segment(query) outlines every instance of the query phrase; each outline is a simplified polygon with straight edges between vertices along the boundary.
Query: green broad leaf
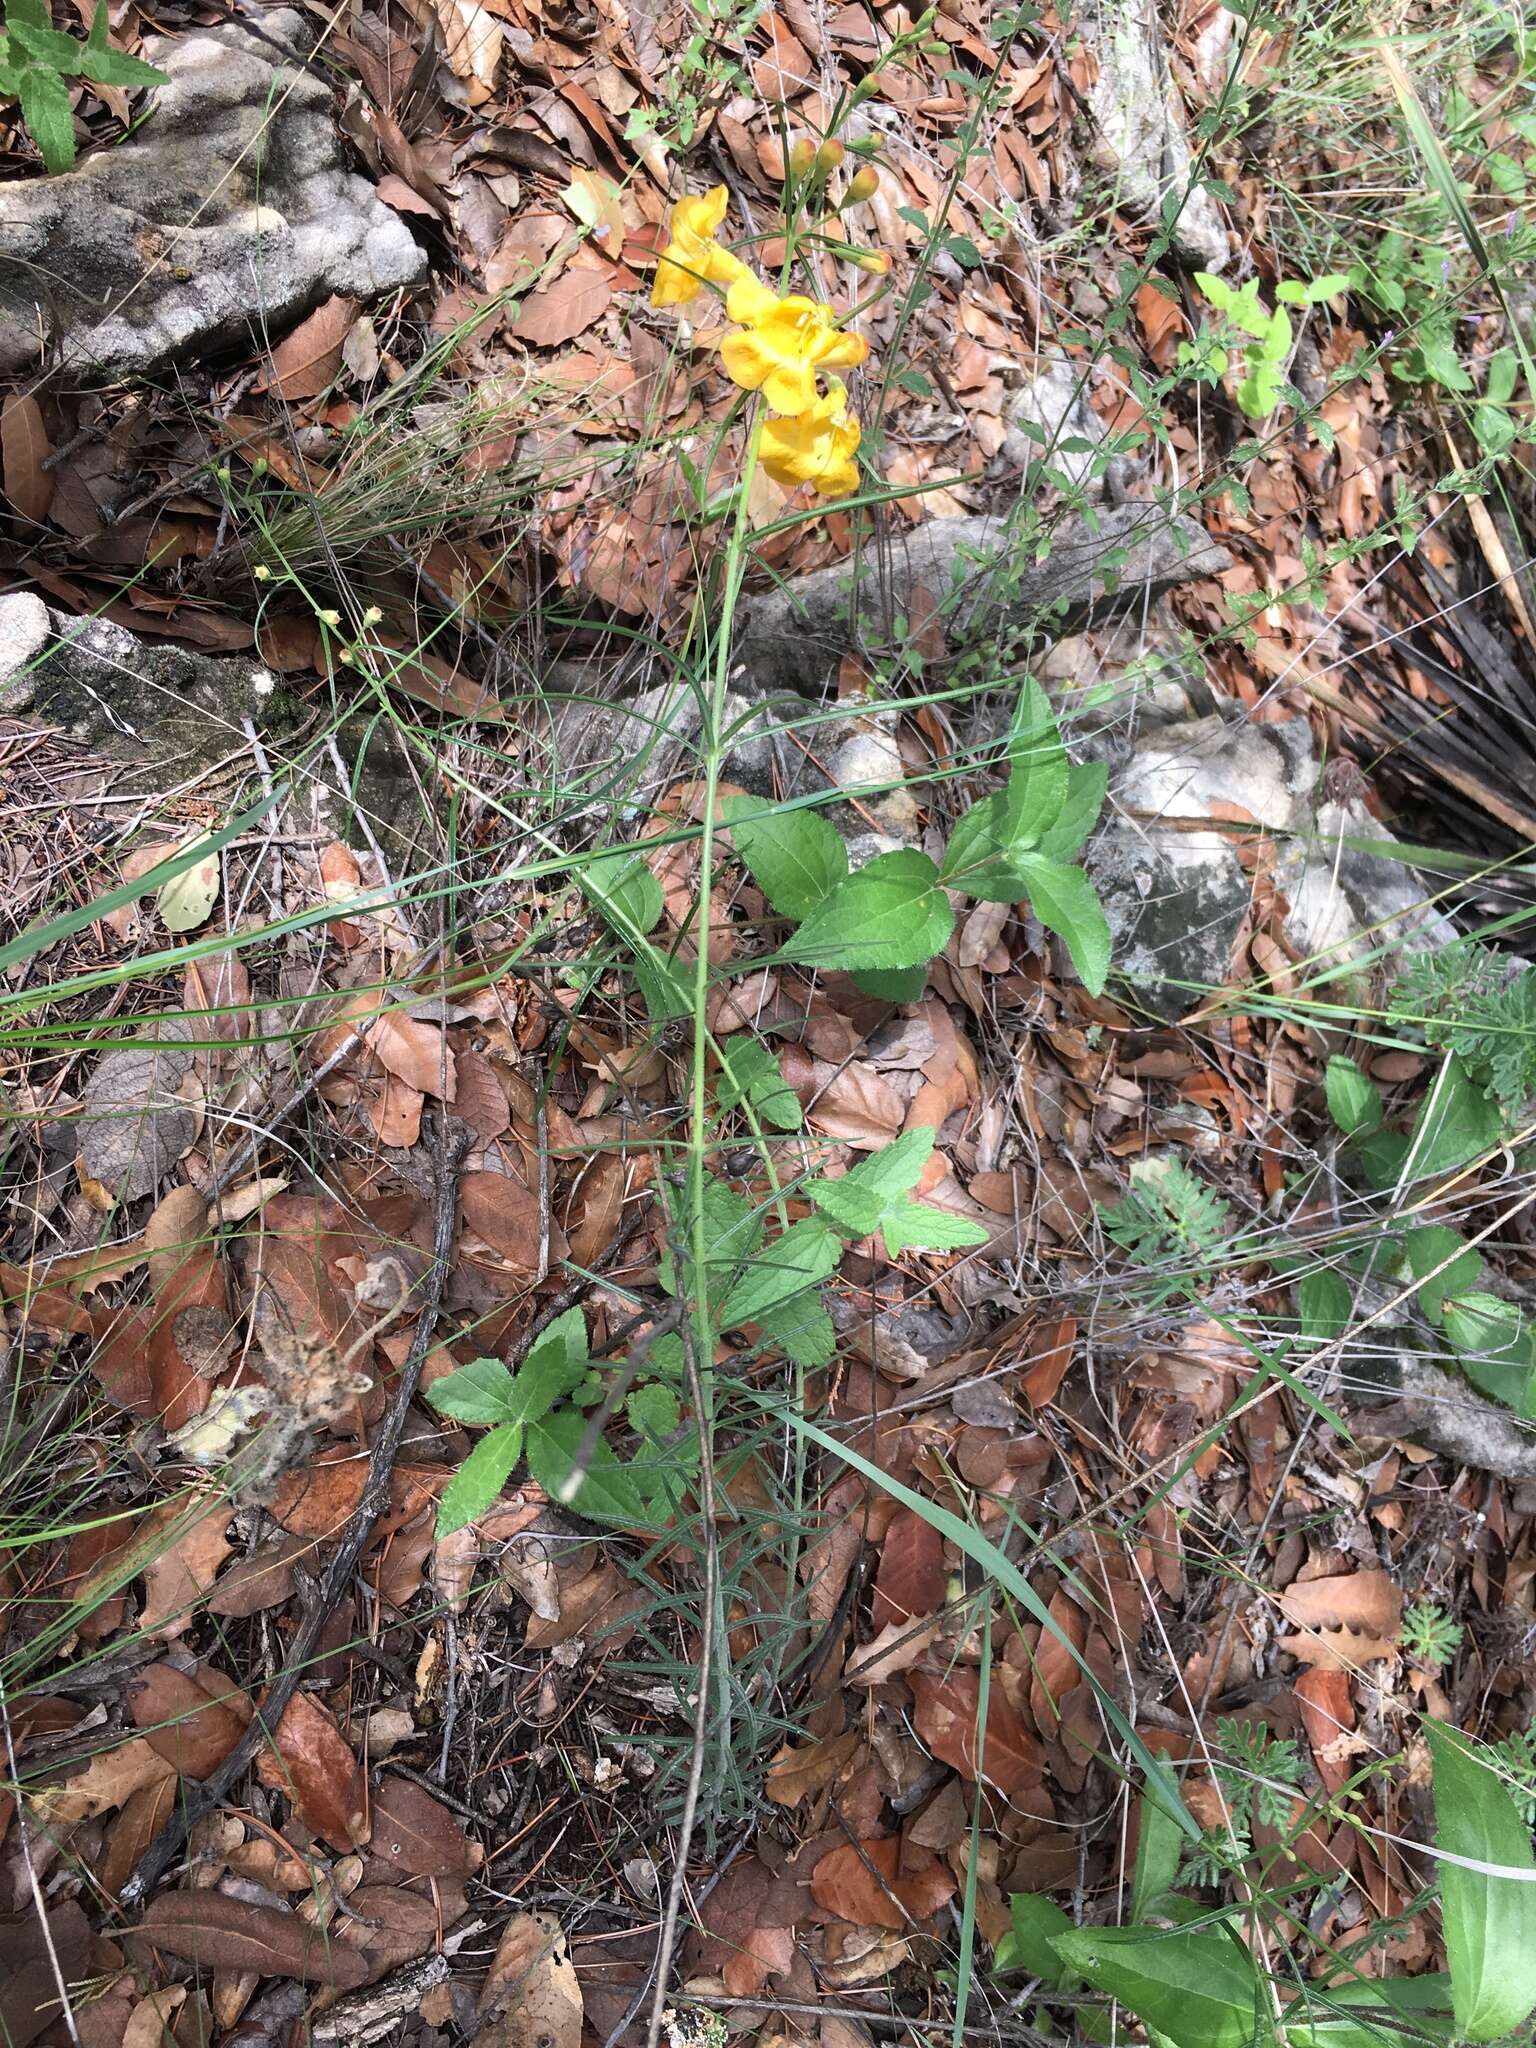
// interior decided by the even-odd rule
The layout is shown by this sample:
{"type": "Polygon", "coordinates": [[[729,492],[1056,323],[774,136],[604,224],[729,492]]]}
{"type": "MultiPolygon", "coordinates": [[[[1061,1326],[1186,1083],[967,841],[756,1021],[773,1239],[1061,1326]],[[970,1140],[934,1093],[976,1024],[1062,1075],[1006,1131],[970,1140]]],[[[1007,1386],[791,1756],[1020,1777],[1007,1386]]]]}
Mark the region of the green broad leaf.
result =
{"type": "Polygon", "coordinates": [[[79,62],[87,53],[87,46],[69,35],[58,32],[50,26],[40,26],[26,19],[17,19],[12,8],[7,15],[6,28],[15,46],[34,62],[56,73],[68,76],[76,72],[79,62]]]}
{"type": "MultiPolygon", "coordinates": [[[[111,46],[102,46],[94,41],[83,47],[77,45],[76,73],[94,83],[129,88],[168,84],[167,74],[145,61],[111,46]]],[[[105,19],[105,4],[98,7],[97,22],[105,19]]]]}
{"type": "Polygon", "coordinates": [[[1143,1920],[1174,1885],[1186,1841],[1176,1818],[1177,1794],[1170,1776],[1156,1778],[1148,1777],[1139,1808],[1139,1831],[1129,1916],[1133,1922],[1143,1920]]]}
{"type": "Polygon", "coordinates": [[[721,807],[736,851],[776,913],[800,922],[808,917],[848,873],[847,847],[831,822],[812,809],[769,809],[763,799],[740,795],[724,798],[721,807]]]}
{"type": "Polygon", "coordinates": [[[578,879],[583,892],[615,930],[632,939],[642,939],[658,924],[665,906],[661,887],[645,862],[634,854],[620,852],[602,856],[588,864],[578,879]]]}
{"type": "Polygon", "coordinates": [[[1398,1180],[1408,1153],[1409,1142],[1405,1133],[1383,1129],[1358,1142],[1358,1156],[1363,1172],[1376,1189],[1392,1188],[1398,1180]]]}
{"type": "Polygon", "coordinates": [[[1405,1251],[1413,1277],[1421,1282],[1418,1293],[1419,1306],[1432,1322],[1440,1323],[1447,1294],[1463,1294],[1473,1288],[1482,1270],[1483,1260],[1475,1250],[1465,1246],[1459,1234],[1445,1226],[1431,1225],[1411,1229],[1405,1237],[1405,1251]]]}
{"type": "Polygon", "coordinates": [[[16,97],[19,92],[21,71],[23,67],[12,62],[7,39],[0,30],[0,95],[16,97]]]}
{"type": "Polygon", "coordinates": [[[1052,1989],[1067,1989],[1075,1980],[1053,1947],[1054,1938],[1074,1932],[1072,1920],[1057,1903],[1046,1895],[1023,1893],[1009,1896],[1010,1928],[995,1951],[996,1968],[1023,1970],[1052,1989]]]}
{"type": "Polygon", "coordinates": [[[784,957],[799,965],[853,971],[915,968],[942,950],[952,932],[953,912],[938,882],[938,871],[927,855],[911,848],[882,854],[842,880],[802,924],[783,949],[784,957]]]}
{"type": "MultiPolygon", "coordinates": [[[[756,1254],[764,1234],[764,1218],[748,1199],[719,1181],[705,1181],[702,1206],[703,1258],[711,1300],[716,1298],[744,1264],[756,1254]]],[[[678,1291],[675,1260],[670,1249],[659,1264],[659,1277],[664,1289],[675,1297],[678,1291]]],[[[684,1250],[684,1269],[691,1271],[693,1255],[693,1233],[686,1217],[679,1217],[677,1237],[684,1250]]]]}
{"type": "Polygon", "coordinates": [[[948,1250],[986,1244],[992,1234],[978,1221],[946,1211],[923,1202],[904,1197],[881,1220],[880,1231],[887,1257],[894,1259],[905,1249],[948,1250]]]}
{"type": "Polygon", "coordinates": [[[1080,851],[1098,821],[1107,789],[1108,769],[1104,763],[1088,762],[1069,765],[1066,797],[1056,820],[1041,836],[1037,850],[1052,861],[1070,862],[1080,851]]]}
{"type": "Polygon", "coordinates": [[[1013,815],[1006,790],[983,797],[957,820],[948,842],[940,878],[945,886],[955,888],[984,901],[1014,902],[1023,891],[1014,858],[1016,843],[1013,815]]]}
{"type": "Polygon", "coordinates": [[[784,1080],[774,1054],[759,1040],[743,1038],[722,1046],[723,1072],[717,1090],[717,1106],[723,1114],[747,1101],[759,1120],[780,1131],[799,1131],[803,1122],[803,1113],[795,1093],[784,1080]]]}
{"type": "Polygon", "coordinates": [[[856,1238],[872,1235],[886,1213],[916,1186],[934,1147],[933,1128],[919,1125],[863,1159],[837,1180],[817,1176],[806,1184],[805,1191],[816,1207],[848,1235],[856,1238]]]}
{"type": "Polygon", "coordinates": [[[631,1426],[641,1435],[660,1444],[681,1425],[681,1408],[678,1396],[670,1387],[654,1382],[639,1388],[627,1398],[626,1410],[631,1426]]]}
{"type": "Polygon", "coordinates": [[[1437,1848],[1460,1857],[1525,1873],[1524,1880],[1446,1862],[1439,1863],[1443,1923],[1457,2029],[1464,2039],[1476,2044],[1500,2040],[1536,2010],[1536,1866],[1529,1833],[1499,1775],[1466,1737],[1426,1716],[1421,1723],[1431,1753],[1437,1848]]]}
{"type": "Polygon", "coordinates": [[[797,1222],[757,1253],[751,1264],[730,1289],[721,1311],[721,1329],[728,1331],[757,1320],[830,1276],[837,1266],[843,1249],[837,1236],[820,1217],[810,1217],[797,1222]]]}
{"type": "Polygon", "coordinates": [[[1495,1104],[1468,1076],[1459,1058],[1451,1054],[1423,1101],[1413,1124],[1408,1155],[1408,1171],[1414,1176],[1432,1176],[1453,1171],[1484,1152],[1494,1149],[1503,1139],[1503,1125],[1495,1104]]]}
{"type": "Polygon", "coordinates": [[[426,1400],[440,1413],[471,1424],[487,1426],[510,1423],[524,1419],[515,1399],[513,1376],[505,1364],[496,1358],[481,1358],[434,1382],[425,1391],[426,1400]]]}
{"type": "Polygon", "coordinates": [[[1020,873],[1035,917],[1063,939],[1083,984],[1094,996],[1103,992],[1111,953],[1111,933],[1094,886],[1083,870],[1050,860],[1036,852],[1019,856],[1020,873]]]}
{"type": "Polygon", "coordinates": [[[1333,1268],[1324,1268],[1304,1274],[1298,1286],[1298,1306],[1303,1337],[1315,1342],[1327,1342],[1337,1337],[1347,1327],[1353,1307],[1352,1291],[1344,1277],[1333,1268]]]}
{"type": "Polygon", "coordinates": [[[1042,686],[1032,677],[1025,678],[1009,744],[1011,772],[1005,795],[1012,814],[1014,842],[1034,846],[1060,816],[1069,789],[1069,766],[1055,715],[1042,686]]]}
{"type": "MultiPolygon", "coordinates": [[[[599,1437],[593,1448],[588,1467],[569,1505],[578,1515],[628,1528],[647,1529],[655,1526],[655,1508],[605,1440],[599,1437]]],[[[573,1408],[560,1408],[527,1430],[527,1460],[530,1474],[552,1499],[561,1499],[564,1486],[570,1477],[587,1428],[586,1418],[573,1408]]]]}
{"type": "Polygon", "coordinates": [[[1286,2048],[1400,2048],[1425,2048],[1426,2042],[1448,2042],[1452,2035],[1451,1989],[1448,1975],[1437,1973],[1414,1977],[1353,1981],[1326,1991],[1310,1985],[1286,2006],[1286,2048]]]}
{"type": "Polygon", "coordinates": [[[809,1290],[756,1317],[764,1337],[804,1370],[816,1370],[831,1363],[837,1354],[837,1334],[826,1309],[815,1290],[809,1290]]]}
{"type": "Polygon", "coordinates": [[[441,1498],[435,1532],[439,1540],[460,1530],[488,1510],[498,1498],[521,1454],[523,1437],[521,1425],[509,1425],[495,1429],[478,1442],[448,1484],[441,1498]]]}
{"type": "Polygon", "coordinates": [[[1258,2048],[1273,2041],[1269,1996],[1252,1959],[1237,1941],[1219,1932],[1133,1928],[1097,1928],[1057,1936],[1053,1944],[1063,1966],[1128,2007],[1142,2021],[1180,2048],[1258,2048]]]}
{"type": "Polygon", "coordinates": [[[1329,1113],[1338,1129],[1347,1137],[1367,1135],[1380,1126],[1383,1116],[1383,1106],[1380,1092],[1353,1059],[1340,1055],[1329,1058],[1327,1063],[1325,1083],[1329,1113]]]}
{"type": "Polygon", "coordinates": [[[854,972],[852,979],[860,990],[881,1000],[901,1005],[915,1004],[921,1000],[927,986],[928,968],[926,963],[913,968],[884,971],[868,971],[854,972]]]}
{"type": "Polygon", "coordinates": [[[6,26],[9,30],[20,24],[25,24],[40,30],[51,28],[51,17],[48,0],[6,0],[6,26]]]}
{"type": "Polygon", "coordinates": [[[1444,1299],[1443,1319],[1447,1340],[1458,1353],[1491,1359],[1524,1357],[1529,1349],[1529,1323],[1518,1306],[1491,1293],[1475,1291],[1444,1299]]]}
{"type": "Polygon", "coordinates": [[[59,174],[72,167],[76,155],[71,102],[69,92],[55,71],[33,64],[29,64],[18,73],[17,95],[27,127],[50,173],[59,174]]]}

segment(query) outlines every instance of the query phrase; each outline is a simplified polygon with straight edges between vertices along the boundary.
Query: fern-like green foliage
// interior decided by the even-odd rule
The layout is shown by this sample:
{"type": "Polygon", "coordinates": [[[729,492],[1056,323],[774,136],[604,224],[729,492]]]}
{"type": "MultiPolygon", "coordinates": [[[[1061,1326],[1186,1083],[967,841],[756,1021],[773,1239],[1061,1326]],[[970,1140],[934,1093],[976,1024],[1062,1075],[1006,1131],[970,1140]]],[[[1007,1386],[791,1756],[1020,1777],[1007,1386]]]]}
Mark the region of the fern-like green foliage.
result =
{"type": "Polygon", "coordinates": [[[1411,955],[1393,987],[1390,1009],[1393,1022],[1418,1024],[1430,1046],[1456,1054],[1469,1077],[1494,1098],[1507,1122],[1513,1124],[1536,1089],[1536,968],[1514,969],[1507,955],[1468,939],[1438,950],[1411,955]]]}
{"type": "Polygon", "coordinates": [[[1212,1257],[1231,1236],[1231,1205],[1179,1160],[1171,1157],[1138,1161],[1130,1167],[1131,1190],[1119,1204],[1101,1210],[1100,1219],[1106,1235],[1140,1265],[1153,1270],[1175,1266],[1181,1270],[1163,1285],[1159,1298],[1165,1300],[1182,1291],[1192,1291],[1193,1268],[1198,1268],[1212,1257]]]}

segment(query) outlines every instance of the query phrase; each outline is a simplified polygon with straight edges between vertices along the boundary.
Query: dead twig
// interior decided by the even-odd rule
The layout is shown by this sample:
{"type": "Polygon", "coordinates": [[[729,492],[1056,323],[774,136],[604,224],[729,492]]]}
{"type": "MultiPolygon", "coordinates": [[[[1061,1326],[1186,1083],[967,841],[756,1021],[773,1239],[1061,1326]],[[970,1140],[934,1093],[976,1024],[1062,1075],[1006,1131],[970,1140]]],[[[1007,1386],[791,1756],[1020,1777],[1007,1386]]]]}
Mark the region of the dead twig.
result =
{"type": "Polygon", "coordinates": [[[180,1805],[146,1850],[120,1892],[121,1904],[129,1908],[143,1904],[196,1822],[217,1808],[265,1742],[269,1743],[305,1676],[323,1627],[351,1581],[385,1504],[409,1406],[415,1395],[440,1312],[456,1221],[459,1171],[470,1141],[466,1132],[452,1133],[445,1117],[438,1123],[438,1159],[432,1264],[424,1278],[422,1304],[411,1347],[389,1409],[370,1448],[368,1474],[362,1498],[301,1619],[284,1666],[275,1677],[241,1741],[207,1781],[186,1786],[180,1805]]]}

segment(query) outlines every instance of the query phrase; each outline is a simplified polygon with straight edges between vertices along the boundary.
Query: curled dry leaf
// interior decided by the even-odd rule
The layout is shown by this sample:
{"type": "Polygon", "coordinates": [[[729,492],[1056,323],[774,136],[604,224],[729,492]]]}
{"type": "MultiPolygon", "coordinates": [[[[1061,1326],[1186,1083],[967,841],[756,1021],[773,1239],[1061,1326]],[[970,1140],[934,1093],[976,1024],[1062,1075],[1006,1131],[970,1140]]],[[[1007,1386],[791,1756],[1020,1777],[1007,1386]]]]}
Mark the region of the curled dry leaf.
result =
{"type": "Polygon", "coordinates": [[[798,1749],[786,1747],[773,1758],[767,1774],[764,1789],[770,1801],[779,1806],[793,1806],[835,1781],[863,1750],[865,1738],[861,1729],[851,1729],[839,1735],[827,1738],[798,1749]]]}
{"type": "Polygon", "coordinates": [[[82,1820],[92,1819],[125,1805],[142,1788],[174,1780],[174,1770],[142,1737],[135,1737],[93,1756],[85,1769],[57,1784],[41,1786],[30,1797],[39,1819],[51,1825],[66,1826],[82,1820]]]}
{"type": "Polygon", "coordinates": [[[290,400],[315,398],[333,382],[341,366],[341,347],[358,314],[358,302],[340,295],[327,299],[273,350],[271,376],[262,387],[290,400]]]}
{"type": "Polygon", "coordinates": [[[124,1942],[135,1952],[156,1951],[216,1969],[229,1969],[315,1982],[345,1991],[366,1983],[373,1972],[364,1953],[293,1914],[207,1890],[168,1893],[149,1902],[139,1926],[124,1933],[124,1942]]]}
{"type": "Polygon", "coordinates": [[[880,1927],[900,1931],[933,1916],[953,1894],[957,1882],[948,1867],[930,1854],[910,1852],[904,1860],[900,1839],[893,1837],[841,1844],[818,1862],[812,1876],[812,1894],[822,1916],[866,1927],[880,1927]]]}
{"type": "Polygon", "coordinates": [[[275,1751],[264,1750],[258,1760],[258,1776],[263,1784],[287,1794],[304,1825],[338,1850],[345,1851],[368,1842],[370,1830],[364,1773],[328,1711],[310,1695],[300,1692],[290,1701],[275,1732],[275,1751]]]}
{"type": "Polygon", "coordinates": [[[55,475],[43,466],[52,452],[41,410],[35,397],[16,392],[6,398],[0,412],[0,463],[3,467],[4,493],[14,512],[24,521],[39,524],[47,518],[55,490],[55,475]]]}
{"type": "Polygon", "coordinates": [[[217,1505],[179,1529],[187,1514],[182,1504],[172,1500],[141,1523],[134,1539],[134,1553],[146,1557],[144,1605],[138,1622],[142,1632],[171,1638],[184,1632],[232,1548],[227,1533],[230,1504],[217,1505]],[[167,1544],[166,1533],[174,1528],[177,1532],[167,1544]]]}
{"type": "Polygon", "coordinates": [[[483,1851],[469,1838],[461,1822],[426,1789],[393,1774],[384,1775],[373,1798],[373,1830],[370,1842],[371,1853],[403,1874],[434,1877],[469,1876],[483,1862],[483,1851]]]}
{"type": "Polygon", "coordinates": [[[368,1959],[371,1975],[378,1977],[426,1954],[438,1946],[444,1924],[459,1915],[445,1911],[437,1898],[389,1885],[362,1885],[347,1898],[345,1912],[334,1924],[335,1931],[360,1948],[368,1959]]]}
{"type": "Polygon", "coordinates": [[[907,1675],[915,1700],[914,1727],[932,1753],[970,1779],[981,1778],[1013,1802],[1041,1783],[1044,1775],[1042,1749],[998,1684],[990,1687],[985,1742],[978,1760],[978,1716],[980,1683],[978,1674],[965,1668],[941,1674],[916,1670],[907,1675]]]}
{"type": "Polygon", "coordinates": [[[368,1043],[387,1072],[422,1094],[453,1103],[456,1095],[456,1059],[440,1026],[404,1012],[393,1011],[380,1016],[367,1033],[368,1043]]]}
{"type": "Polygon", "coordinates": [[[481,2026],[473,2038],[474,2048],[580,2048],[584,2010],[581,1988],[560,1923],[548,1913],[517,1914],[505,1927],[480,2000],[481,2026]]]}

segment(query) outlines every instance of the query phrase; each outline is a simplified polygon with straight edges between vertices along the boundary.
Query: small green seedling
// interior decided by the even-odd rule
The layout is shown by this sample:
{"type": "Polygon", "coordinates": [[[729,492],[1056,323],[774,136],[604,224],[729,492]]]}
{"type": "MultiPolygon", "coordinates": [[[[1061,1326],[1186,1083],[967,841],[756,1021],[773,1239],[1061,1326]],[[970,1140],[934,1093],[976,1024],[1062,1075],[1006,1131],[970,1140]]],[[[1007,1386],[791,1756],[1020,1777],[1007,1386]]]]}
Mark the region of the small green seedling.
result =
{"type": "Polygon", "coordinates": [[[86,42],[53,29],[45,0],[7,0],[5,26],[0,32],[0,95],[17,99],[27,127],[50,174],[69,170],[76,158],[72,105],[65,80],[78,77],[97,84],[129,88],[167,83],[163,71],[109,45],[107,0],[99,0],[86,42]]]}
{"type": "MultiPolygon", "coordinates": [[[[1277,287],[1278,304],[1272,310],[1261,303],[1257,276],[1236,288],[1209,273],[1197,272],[1194,279],[1205,297],[1237,333],[1248,338],[1242,352],[1243,373],[1234,394],[1245,415],[1256,420],[1266,419],[1279,403],[1284,391],[1284,374],[1295,341],[1294,329],[1285,305],[1310,306],[1334,297],[1347,288],[1348,278],[1333,274],[1309,282],[1283,281],[1277,287]]],[[[1230,368],[1231,354],[1222,343],[1180,344],[1179,360],[1182,367],[1207,370],[1219,378],[1230,368]]]]}

